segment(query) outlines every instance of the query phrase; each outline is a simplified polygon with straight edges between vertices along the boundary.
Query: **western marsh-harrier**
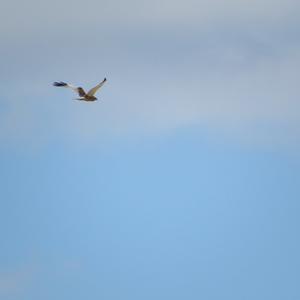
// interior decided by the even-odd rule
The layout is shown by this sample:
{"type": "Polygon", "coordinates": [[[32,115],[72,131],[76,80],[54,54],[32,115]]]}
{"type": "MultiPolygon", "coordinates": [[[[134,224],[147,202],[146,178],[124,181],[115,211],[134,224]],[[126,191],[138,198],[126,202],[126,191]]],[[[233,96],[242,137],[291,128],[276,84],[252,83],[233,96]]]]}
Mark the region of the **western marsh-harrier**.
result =
{"type": "Polygon", "coordinates": [[[102,87],[102,85],[106,82],[106,78],[104,78],[104,80],[97,85],[91,89],[86,93],[83,89],[82,87],[76,87],[72,85],[68,84],[64,82],[54,82],[53,85],[57,87],[64,87],[73,89],[79,96],[80,97],[75,99],[77,100],[88,101],[94,101],[98,99],[94,96],[98,89],[102,87]]]}

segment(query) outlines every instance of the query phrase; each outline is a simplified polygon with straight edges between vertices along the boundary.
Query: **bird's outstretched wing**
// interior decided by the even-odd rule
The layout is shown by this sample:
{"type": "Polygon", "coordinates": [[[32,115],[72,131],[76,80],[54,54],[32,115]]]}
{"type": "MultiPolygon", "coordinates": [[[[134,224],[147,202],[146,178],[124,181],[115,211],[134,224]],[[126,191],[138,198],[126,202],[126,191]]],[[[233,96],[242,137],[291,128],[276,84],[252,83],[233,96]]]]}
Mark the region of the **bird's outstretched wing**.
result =
{"type": "Polygon", "coordinates": [[[102,85],[106,82],[106,78],[104,78],[104,80],[94,87],[88,91],[87,95],[90,96],[94,96],[94,95],[97,91],[98,89],[102,87],[102,85]]]}
{"type": "Polygon", "coordinates": [[[68,84],[64,82],[54,82],[53,85],[57,87],[63,87],[70,88],[76,92],[77,93],[78,93],[80,97],[84,97],[86,94],[82,87],[76,87],[72,85],[68,84]]]}

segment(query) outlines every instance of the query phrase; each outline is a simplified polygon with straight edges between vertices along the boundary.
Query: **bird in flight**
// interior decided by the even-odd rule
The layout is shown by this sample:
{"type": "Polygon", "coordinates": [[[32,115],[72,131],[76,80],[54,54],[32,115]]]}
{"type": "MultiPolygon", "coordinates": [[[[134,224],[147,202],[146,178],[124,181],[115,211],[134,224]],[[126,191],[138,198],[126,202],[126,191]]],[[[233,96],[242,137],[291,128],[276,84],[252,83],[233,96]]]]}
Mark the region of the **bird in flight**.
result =
{"type": "Polygon", "coordinates": [[[69,88],[75,91],[79,96],[80,97],[75,99],[77,100],[88,101],[96,101],[97,99],[94,95],[102,86],[106,81],[106,78],[104,78],[104,80],[91,89],[86,93],[82,87],[76,87],[72,85],[68,84],[64,82],[54,82],[53,85],[57,87],[64,87],[69,88]]]}

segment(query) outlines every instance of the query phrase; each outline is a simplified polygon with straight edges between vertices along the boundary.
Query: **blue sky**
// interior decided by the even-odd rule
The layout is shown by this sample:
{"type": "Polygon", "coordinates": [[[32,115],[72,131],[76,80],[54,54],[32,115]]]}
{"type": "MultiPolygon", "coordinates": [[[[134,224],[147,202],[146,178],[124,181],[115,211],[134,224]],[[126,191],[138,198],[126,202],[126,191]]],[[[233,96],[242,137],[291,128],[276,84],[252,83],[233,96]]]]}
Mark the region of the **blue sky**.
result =
{"type": "Polygon", "coordinates": [[[88,1],[76,4],[68,0],[48,2],[29,0],[16,10],[14,1],[4,2],[0,20],[1,53],[0,142],[1,181],[0,200],[0,298],[11,300],[64,299],[222,299],[299,299],[300,242],[299,238],[300,148],[300,118],[298,72],[300,65],[299,23],[298,19],[300,6],[297,1],[184,1],[125,1],[88,1]],[[109,79],[98,95],[99,101],[90,104],[74,101],[72,91],[51,87],[53,81],[65,81],[88,88],[105,78],[109,79]]]}

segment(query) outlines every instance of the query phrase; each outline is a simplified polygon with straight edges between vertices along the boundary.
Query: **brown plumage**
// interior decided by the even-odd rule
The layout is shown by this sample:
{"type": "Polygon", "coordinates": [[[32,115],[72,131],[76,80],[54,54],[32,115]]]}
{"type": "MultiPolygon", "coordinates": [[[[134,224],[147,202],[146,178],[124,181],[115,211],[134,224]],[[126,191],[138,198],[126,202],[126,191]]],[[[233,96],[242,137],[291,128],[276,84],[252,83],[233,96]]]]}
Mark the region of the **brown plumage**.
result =
{"type": "Polygon", "coordinates": [[[104,78],[104,80],[91,89],[86,93],[82,87],[76,87],[72,85],[68,84],[64,82],[54,82],[53,85],[57,87],[64,87],[73,89],[78,94],[80,98],[76,98],[76,100],[89,101],[94,101],[98,99],[94,96],[95,94],[102,86],[106,81],[106,78],[104,78]]]}

